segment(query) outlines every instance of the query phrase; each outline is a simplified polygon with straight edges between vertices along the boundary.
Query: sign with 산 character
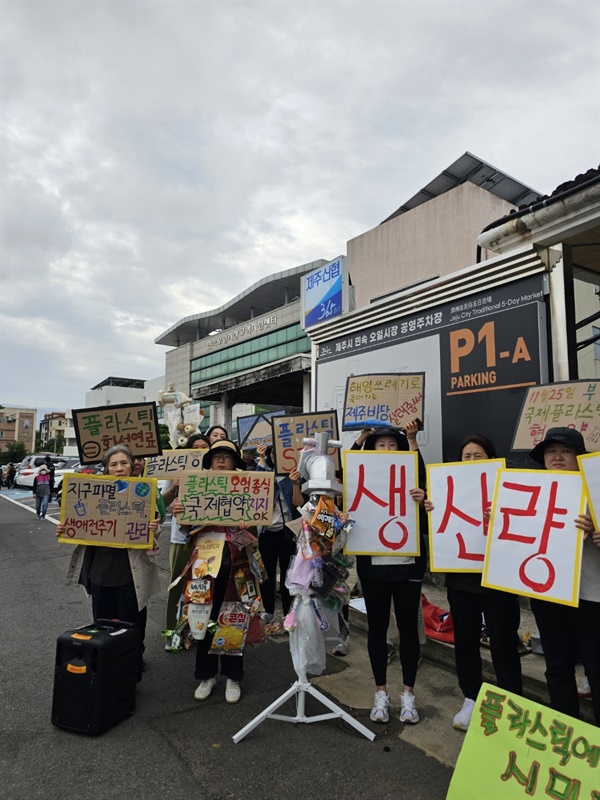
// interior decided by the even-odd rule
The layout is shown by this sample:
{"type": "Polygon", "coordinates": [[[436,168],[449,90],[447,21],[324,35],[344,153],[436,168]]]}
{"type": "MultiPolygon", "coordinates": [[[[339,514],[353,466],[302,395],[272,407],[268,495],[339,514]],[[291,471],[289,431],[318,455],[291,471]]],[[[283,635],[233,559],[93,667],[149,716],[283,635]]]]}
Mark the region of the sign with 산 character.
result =
{"type": "Polygon", "coordinates": [[[92,476],[81,474],[67,474],[64,478],[61,507],[61,524],[65,525],[65,532],[58,537],[59,542],[66,543],[105,546],[118,548],[153,549],[153,535],[148,524],[154,519],[157,487],[156,480],[144,478],[115,478],[111,476],[92,476]]]}
{"type": "Polygon", "coordinates": [[[333,319],[348,310],[348,286],[347,271],[345,266],[346,256],[340,256],[327,264],[307,274],[302,277],[302,328],[307,328],[333,319]]]}

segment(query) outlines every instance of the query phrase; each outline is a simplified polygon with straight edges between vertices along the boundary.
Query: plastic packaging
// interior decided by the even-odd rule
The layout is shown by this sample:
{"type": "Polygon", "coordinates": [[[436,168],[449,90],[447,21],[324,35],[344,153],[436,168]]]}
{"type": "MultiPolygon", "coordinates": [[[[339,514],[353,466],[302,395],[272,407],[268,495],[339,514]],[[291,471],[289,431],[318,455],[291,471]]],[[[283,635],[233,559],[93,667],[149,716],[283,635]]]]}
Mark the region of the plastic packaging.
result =
{"type": "Polygon", "coordinates": [[[312,560],[312,572],[311,585],[314,587],[321,587],[323,584],[323,561],[321,557],[317,557],[312,560]]]}
{"type": "Polygon", "coordinates": [[[290,649],[295,671],[300,679],[305,679],[308,674],[319,675],[326,669],[326,657],[325,640],[319,628],[319,624],[313,609],[310,596],[302,596],[295,614],[296,627],[290,633],[290,649]]]}

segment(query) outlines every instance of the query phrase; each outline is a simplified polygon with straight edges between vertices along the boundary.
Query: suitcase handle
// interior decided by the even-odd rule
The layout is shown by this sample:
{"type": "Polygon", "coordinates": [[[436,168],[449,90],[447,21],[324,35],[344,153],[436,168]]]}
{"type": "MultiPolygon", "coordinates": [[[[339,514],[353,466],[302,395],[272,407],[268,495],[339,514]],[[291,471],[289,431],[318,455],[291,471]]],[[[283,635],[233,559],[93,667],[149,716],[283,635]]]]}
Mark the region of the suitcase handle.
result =
{"type": "Polygon", "coordinates": [[[103,624],[114,627],[117,624],[122,627],[130,628],[131,629],[135,629],[136,625],[130,622],[118,619],[112,619],[100,618],[96,620],[95,619],[94,624],[99,626],[103,624]]]}

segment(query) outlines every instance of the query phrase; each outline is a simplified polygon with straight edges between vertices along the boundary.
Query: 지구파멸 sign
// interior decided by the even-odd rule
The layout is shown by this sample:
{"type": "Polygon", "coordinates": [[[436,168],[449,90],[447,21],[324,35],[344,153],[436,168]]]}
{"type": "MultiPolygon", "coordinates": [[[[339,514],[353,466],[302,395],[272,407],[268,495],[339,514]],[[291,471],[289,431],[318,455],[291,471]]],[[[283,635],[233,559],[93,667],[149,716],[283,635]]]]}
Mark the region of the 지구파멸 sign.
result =
{"type": "Polygon", "coordinates": [[[65,474],[63,481],[60,522],[66,526],[65,532],[58,538],[59,542],[90,545],[97,545],[120,548],[149,549],[153,548],[153,536],[148,524],[155,518],[156,495],[157,489],[156,481],[144,478],[116,478],[112,476],[91,476],[83,474],[65,474]]]}
{"type": "Polygon", "coordinates": [[[102,460],[106,452],[112,447],[119,444],[126,446],[134,457],[145,457],[157,455],[162,452],[156,409],[156,403],[126,404],[76,410],[72,411],[79,455],[82,464],[95,463],[102,460]]]}
{"type": "Polygon", "coordinates": [[[206,525],[210,524],[234,526],[244,523],[251,525],[269,525],[272,519],[274,486],[274,474],[270,472],[208,471],[184,473],[180,481],[179,499],[185,509],[176,517],[180,525],[206,525]]]}
{"type": "Polygon", "coordinates": [[[425,372],[408,374],[396,373],[385,374],[353,375],[347,379],[344,405],[343,430],[354,430],[380,426],[388,426],[401,429],[408,423],[416,419],[422,424],[423,417],[425,372]]]}
{"type": "Polygon", "coordinates": [[[499,470],[495,489],[482,580],[483,586],[573,606],[578,606],[582,543],[582,531],[575,526],[575,520],[585,507],[582,477],[578,471],[517,470],[499,470]]]}
{"type": "MultiPolygon", "coordinates": [[[[273,451],[276,475],[284,475],[297,468],[301,452],[304,446],[303,439],[313,437],[319,433],[327,433],[330,439],[337,440],[338,436],[338,423],[336,411],[328,411],[292,416],[281,416],[275,417],[271,420],[273,429],[273,451]]],[[[328,454],[334,459],[335,469],[339,470],[341,465],[339,449],[329,447],[328,454]]]]}
{"type": "Polygon", "coordinates": [[[520,414],[512,445],[512,450],[531,450],[537,444],[542,441],[549,430],[556,427],[570,427],[582,433],[587,452],[600,451],[600,381],[588,379],[535,386],[527,389],[520,414]]]}
{"type": "Polygon", "coordinates": [[[453,572],[481,572],[483,568],[488,524],[485,513],[491,504],[498,471],[506,467],[504,458],[468,462],[457,462],[427,466],[427,495],[434,507],[429,516],[430,571],[453,572]]]}
{"type": "Polygon", "coordinates": [[[599,797],[598,766],[600,762],[600,740],[598,728],[520,696],[483,682],[477,698],[471,720],[453,773],[446,800],[480,800],[487,797],[496,800],[595,800],[599,797]]]}
{"type": "Polygon", "coordinates": [[[356,523],[349,534],[345,550],[348,554],[399,557],[413,557],[419,555],[420,550],[418,516],[418,507],[411,497],[409,491],[418,485],[418,457],[416,452],[364,451],[344,451],[344,509],[356,523]]]}
{"type": "Polygon", "coordinates": [[[183,449],[179,450],[169,450],[165,451],[159,456],[155,456],[146,460],[144,476],[154,478],[160,480],[171,480],[178,476],[181,472],[201,470],[203,457],[206,451],[198,449],[183,449]]]}

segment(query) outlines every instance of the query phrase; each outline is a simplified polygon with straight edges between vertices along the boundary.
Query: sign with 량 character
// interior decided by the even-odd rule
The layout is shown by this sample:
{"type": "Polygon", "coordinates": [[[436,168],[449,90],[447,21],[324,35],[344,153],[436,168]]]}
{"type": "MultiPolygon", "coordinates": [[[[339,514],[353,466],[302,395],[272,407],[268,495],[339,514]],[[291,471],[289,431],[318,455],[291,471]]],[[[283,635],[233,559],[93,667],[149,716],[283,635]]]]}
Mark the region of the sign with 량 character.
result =
{"type": "Polygon", "coordinates": [[[347,378],[343,417],[343,430],[360,430],[380,426],[399,428],[416,419],[422,424],[423,417],[425,372],[407,374],[401,373],[353,375],[347,378]]]}
{"type": "Polygon", "coordinates": [[[160,455],[147,459],[144,471],[144,476],[161,480],[172,480],[177,477],[180,473],[187,471],[198,471],[202,469],[202,459],[207,450],[193,449],[182,449],[178,450],[166,450],[160,455]]]}
{"type": "Polygon", "coordinates": [[[179,525],[206,525],[210,524],[236,526],[243,522],[250,526],[263,525],[270,525],[272,520],[274,488],[274,474],[270,472],[251,472],[206,470],[201,472],[188,472],[183,474],[180,482],[178,499],[183,504],[183,512],[176,517],[179,525]]]}
{"type": "Polygon", "coordinates": [[[79,456],[82,464],[89,464],[101,461],[108,450],[118,444],[125,445],[135,457],[147,457],[162,453],[156,408],[156,403],[126,404],[74,410],[72,412],[79,456]]]}
{"type": "Polygon", "coordinates": [[[154,480],[143,478],[116,478],[112,476],[91,476],[83,474],[65,474],[63,482],[60,523],[66,526],[65,532],[57,538],[59,542],[120,548],[149,549],[153,548],[153,535],[148,525],[155,517],[157,484],[154,480]]]}
{"type": "Polygon", "coordinates": [[[484,683],[478,695],[471,720],[451,780],[445,800],[548,800],[595,800],[599,798],[600,729],[520,696],[484,683]]]}

